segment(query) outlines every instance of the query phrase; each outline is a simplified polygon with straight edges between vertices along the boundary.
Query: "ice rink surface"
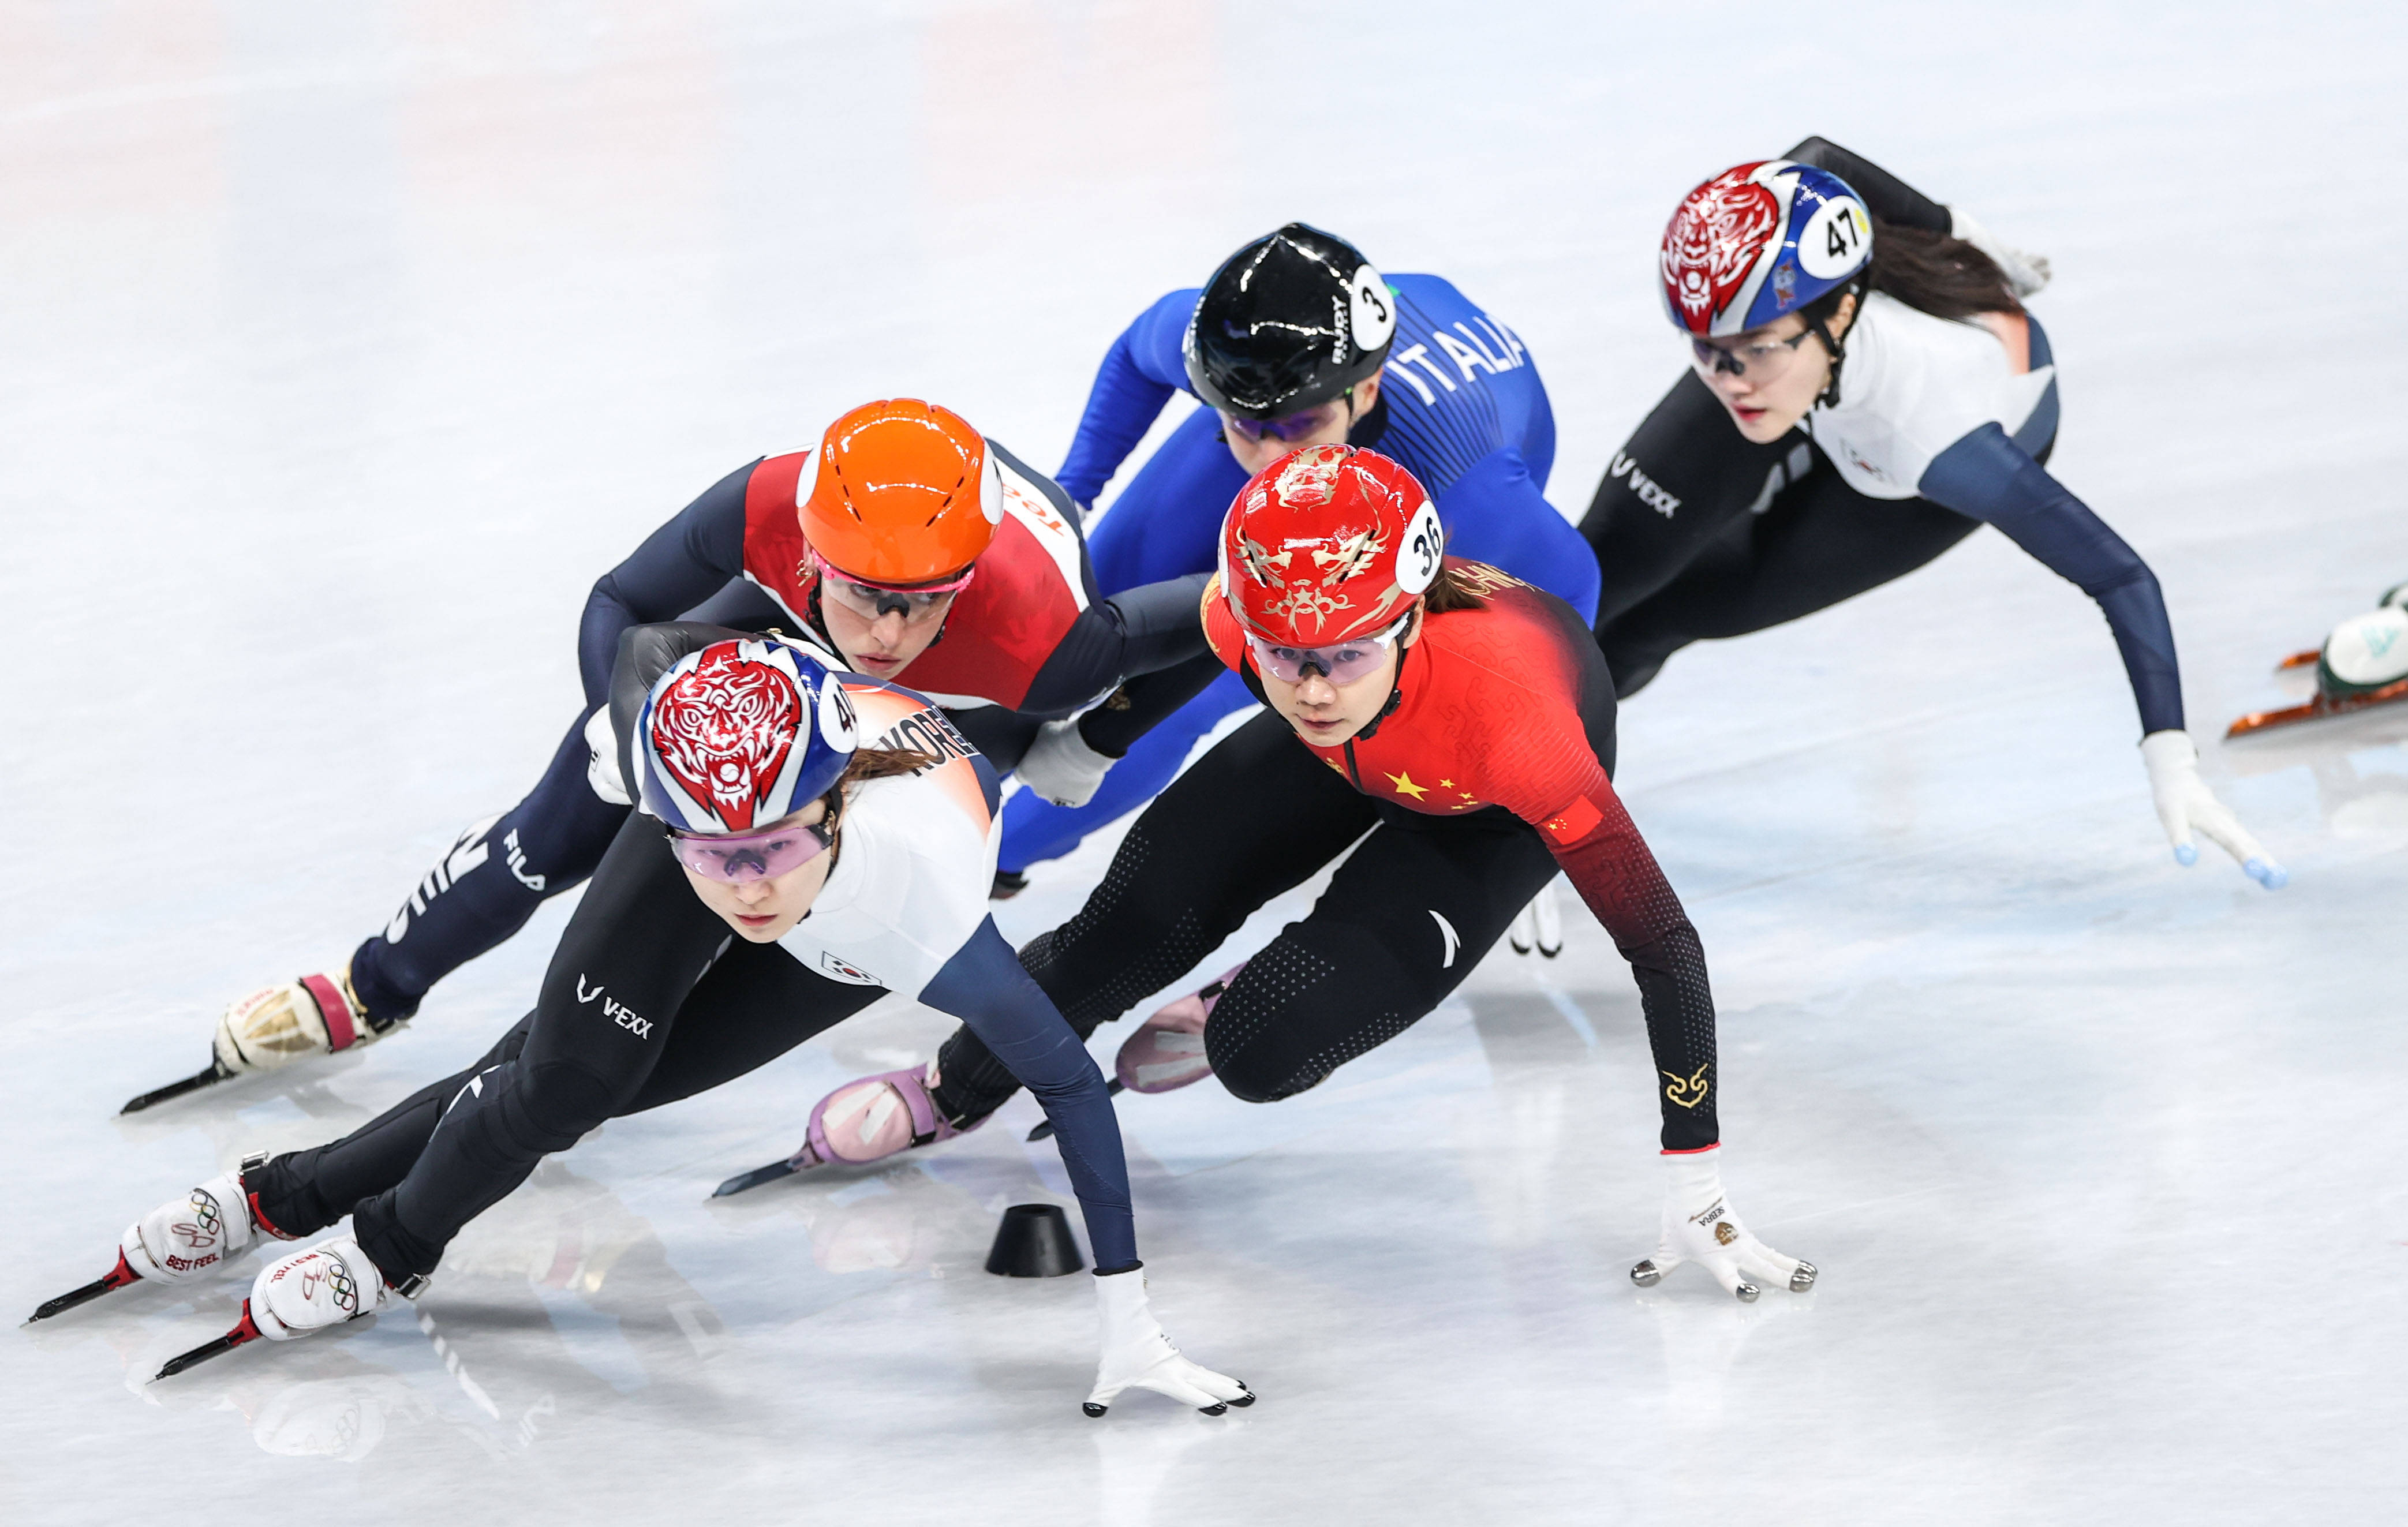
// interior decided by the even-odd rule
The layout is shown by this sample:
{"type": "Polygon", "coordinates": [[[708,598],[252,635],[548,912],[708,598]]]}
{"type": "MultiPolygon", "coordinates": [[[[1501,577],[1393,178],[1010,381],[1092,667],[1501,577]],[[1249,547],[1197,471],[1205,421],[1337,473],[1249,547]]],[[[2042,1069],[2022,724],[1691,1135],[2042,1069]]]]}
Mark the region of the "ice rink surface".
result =
{"type": "MultiPolygon", "coordinates": [[[[143,1387],[162,1358],[229,1325],[251,1270],[190,1295],[143,1287],[6,1339],[0,1520],[96,1521],[1797,1522],[2394,1522],[2401,1518],[2408,1057],[2400,1039],[2408,713],[2227,748],[2224,721],[2281,698],[2269,665],[2404,578],[2402,368],[2386,359],[2408,213],[2396,164],[2408,13],[2372,5],[1999,7],[1143,4],[155,3],[0,3],[0,596],[18,628],[0,742],[0,1000],[7,1009],[0,1306],[16,1313],[105,1269],[130,1218],[249,1151],[325,1139],[474,1055],[528,1005],[568,902],[437,991],[410,1032],[371,1050],[121,1120],[122,1098],[202,1065],[214,1008],[248,988],[340,960],[452,839],[530,784],[578,703],[572,635],[590,581],[708,483],[871,395],[938,397],[1042,467],[1059,460],[1101,350],[1140,307],[1292,216],[1345,233],[1386,270],[1440,272],[1520,332],[1552,388],[1562,443],[1550,495],[1576,517],[1611,453],[1683,364],[1650,289],[1653,243],[1677,196],[1709,172],[1823,133],[2056,262],[2042,298],[2067,405],[2055,470],[2152,560],[2169,595],[2206,774],[2295,877],[2268,895],[2214,853],[2176,869],[2148,806],[2129,696],[2105,627],[2082,595],[1987,532],[1902,583],[1784,629],[1684,652],[1623,714],[1621,785],[1705,938],[1721,1004],[1727,1184],[1758,1234],[1825,1269],[1816,1292],[1739,1307],[1693,1268],[1635,1292],[1660,1202],[1650,1063],[1627,968],[1584,917],[1557,962],[1493,955],[1446,1007],[1302,1099],[1253,1108],[1211,1086],[1123,1106],[1156,1308],[1190,1354],[1253,1382],[1263,1403],[1216,1421],[1140,1394],[1089,1422],[1090,1291],[980,1271],[1001,1206],[1068,1193],[1025,1098],[973,1137],[869,1177],[809,1177],[708,1204],[720,1177],[786,1153],[827,1086],[928,1054],[945,1023],[894,1003],[708,1098],[608,1126],[468,1229],[417,1311],[143,1387]]],[[[1015,939],[1068,916],[1110,856],[1097,840],[1002,911],[1015,939]]]]}

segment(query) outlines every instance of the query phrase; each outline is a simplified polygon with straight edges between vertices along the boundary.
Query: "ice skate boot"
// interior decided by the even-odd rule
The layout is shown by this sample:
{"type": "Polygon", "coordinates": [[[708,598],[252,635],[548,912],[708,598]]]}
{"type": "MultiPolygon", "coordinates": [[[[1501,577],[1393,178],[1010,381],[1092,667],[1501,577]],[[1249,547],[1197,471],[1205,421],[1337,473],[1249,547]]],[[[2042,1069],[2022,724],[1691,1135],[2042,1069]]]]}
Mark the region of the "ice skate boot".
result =
{"type": "Polygon", "coordinates": [[[1561,910],[1556,896],[1556,882],[1551,880],[1512,920],[1507,935],[1510,946],[1516,954],[1526,955],[1535,949],[1545,958],[1554,959],[1561,953],[1563,944],[1561,910]]]}
{"type": "Polygon", "coordinates": [[[212,1042],[210,1067],[194,1076],[129,1100],[121,1112],[135,1112],[239,1075],[279,1069],[307,1056],[336,1052],[370,1043],[402,1025],[409,1014],[380,1020],[369,1018],[351,983],[349,960],[331,972],[310,974],[254,991],[230,1004],[220,1016],[212,1042]]]}
{"type": "Polygon", "coordinates": [[[2284,667],[2314,666],[2316,692],[2306,704],[2241,717],[2228,728],[2227,738],[2303,721],[2325,719],[2408,701],[2408,610],[2402,607],[2403,589],[2387,590],[2378,608],[2341,622],[2319,649],[2285,660],[2284,667]]]}
{"type": "Polygon", "coordinates": [[[280,1258],[260,1273],[236,1324],[226,1334],[167,1362],[156,1377],[160,1379],[174,1377],[203,1362],[256,1340],[285,1341],[381,1312],[422,1291],[427,1279],[412,1276],[399,1289],[388,1283],[379,1268],[351,1237],[345,1234],[280,1258]]]}
{"type": "Polygon", "coordinates": [[[1141,1093],[1160,1093],[1182,1088],[1211,1075],[1203,1032],[1213,1008],[1244,965],[1241,962],[1196,992],[1178,999],[1155,1012],[1122,1046],[1115,1059],[1116,1078],[1125,1090],[1141,1093]]]}
{"type": "Polygon", "coordinates": [[[262,1224],[241,1181],[241,1173],[265,1160],[263,1156],[245,1161],[242,1168],[221,1175],[158,1206],[130,1226],[122,1235],[116,1266],[103,1277],[42,1304],[26,1322],[49,1319],[138,1280],[182,1284],[214,1273],[260,1240],[277,1236],[276,1231],[262,1224]]]}
{"type": "Polygon", "coordinates": [[[820,1100],[809,1117],[805,1143],[793,1157],[730,1178],[721,1184],[712,1196],[727,1196],[799,1171],[828,1164],[861,1165],[873,1163],[907,1150],[946,1141],[977,1129],[984,1118],[957,1125],[939,1109],[929,1093],[939,1082],[936,1063],[927,1065],[876,1075],[844,1084],[820,1100]]]}
{"type": "Polygon", "coordinates": [[[275,1070],[309,1055],[336,1052],[371,1043],[400,1024],[400,1019],[380,1025],[369,1020],[351,984],[349,960],[332,972],[310,974],[250,993],[230,1005],[222,1016],[213,1041],[214,1059],[231,1073],[275,1070]]]}

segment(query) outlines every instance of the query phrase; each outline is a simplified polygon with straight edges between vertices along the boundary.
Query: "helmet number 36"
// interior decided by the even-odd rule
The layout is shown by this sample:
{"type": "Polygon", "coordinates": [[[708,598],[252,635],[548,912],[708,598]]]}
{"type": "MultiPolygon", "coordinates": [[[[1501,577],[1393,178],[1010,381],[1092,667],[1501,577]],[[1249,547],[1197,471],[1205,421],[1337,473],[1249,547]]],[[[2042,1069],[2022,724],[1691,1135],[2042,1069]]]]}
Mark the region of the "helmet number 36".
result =
{"type": "Polygon", "coordinates": [[[1838,280],[1855,273],[1866,260],[1870,230],[1864,209],[1851,197],[1832,197],[1813,211],[1797,240],[1798,262],[1808,276],[1819,280],[1838,280]]]}
{"type": "Polygon", "coordinates": [[[1407,595],[1418,594],[1428,588],[1440,569],[1444,549],[1444,532],[1434,505],[1426,499],[1406,529],[1398,566],[1398,587],[1407,595]]]}

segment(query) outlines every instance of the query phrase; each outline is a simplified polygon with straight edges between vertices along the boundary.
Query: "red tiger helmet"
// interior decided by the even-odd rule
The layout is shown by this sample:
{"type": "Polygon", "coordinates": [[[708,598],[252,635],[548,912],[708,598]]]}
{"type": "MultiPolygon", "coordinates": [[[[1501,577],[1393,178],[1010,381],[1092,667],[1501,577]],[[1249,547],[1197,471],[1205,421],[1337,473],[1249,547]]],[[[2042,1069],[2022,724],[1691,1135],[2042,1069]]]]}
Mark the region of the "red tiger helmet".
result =
{"type": "Polygon", "coordinates": [[[1297,648],[1326,647],[1377,633],[1401,619],[1439,573],[1445,545],[1441,522],[1426,491],[1404,465],[1375,452],[1340,444],[1293,450],[1264,469],[1240,491],[1225,520],[1219,553],[1222,592],[1242,628],[1270,643],[1297,648]]]}

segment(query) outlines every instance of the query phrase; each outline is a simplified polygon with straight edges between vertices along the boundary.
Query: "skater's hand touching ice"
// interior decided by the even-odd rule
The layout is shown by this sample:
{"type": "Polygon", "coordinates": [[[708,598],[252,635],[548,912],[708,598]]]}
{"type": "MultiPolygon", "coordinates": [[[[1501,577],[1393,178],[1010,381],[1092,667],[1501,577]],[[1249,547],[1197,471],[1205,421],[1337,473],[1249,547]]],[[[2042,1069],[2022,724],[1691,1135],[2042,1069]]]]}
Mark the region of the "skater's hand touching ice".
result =
{"type": "Polygon", "coordinates": [[[1741,1301],[1753,1303],[1765,1281],[1802,1293],[1812,1287],[1818,1274],[1814,1265],[1770,1249],[1748,1232],[1728,1207],[1719,1181],[1717,1149],[1666,1156],[1669,1177],[1659,1244],[1653,1257],[1632,1266],[1631,1278],[1641,1287],[1651,1287],[1684,1262],[1696,1262],[1741,1301]]]}
{"type": "Polygon", "coordinates": [[[1083,1407],[1091,1418],[1104,1415],[1111,1402],[1128,1388],[1148,1389],[1211,1415],[1222,1415],[1230,1406],[1250,1406],[1256,1399],[1241,1381],[1210,1370],[1183,1357],[1168,1338],[1151,1310],[1141,1270],[1096,1276],[1102,1341],[1096,1385],[1083,1407]]]}
{"type": "Polygon", "coordinates": [[[2185,731],[2171,728],[2149,734],[2140,744],[2157,814],[2172,845],[2175,860],[2186,867],[2197,862],[2193,830],[2230,854],[2246,874],[2271,892],[2287,883],[2287,872],[2272,859],[2229,809],[2217,800],[2199,775],[2197,748],[2185,731]]]}

